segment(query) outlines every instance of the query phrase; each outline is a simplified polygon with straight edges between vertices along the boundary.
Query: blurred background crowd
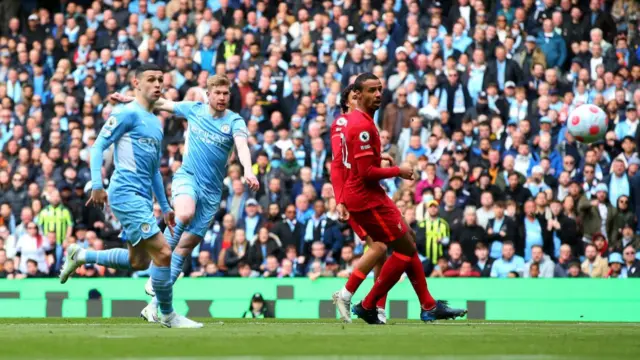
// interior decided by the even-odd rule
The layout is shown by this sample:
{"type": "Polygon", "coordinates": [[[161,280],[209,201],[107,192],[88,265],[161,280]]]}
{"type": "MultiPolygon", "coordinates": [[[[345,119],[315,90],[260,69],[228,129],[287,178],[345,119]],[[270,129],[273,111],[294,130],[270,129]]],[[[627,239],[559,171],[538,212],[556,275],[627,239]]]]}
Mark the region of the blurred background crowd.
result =
{"type": "MultiPolygon", "coordinates": [[[[381,182],[415,232],[427,277],[640,277],[638,222],[640,207],[640,175],[638,111],[640,104],[640,58],[637,14],[640,6],[635,0],[332,0],[94,0],[0,0],[0,278],[56,277],[67,245],[74,242],[97,250],[125,245],[117,238],[121,227],[110,211],[84,207],[90,188],[89,149],[115,104],[108,102],[110,92],[132,93],[133,69],[145,63],[153,62],[165,68],[165,98],[204,101],[206,77],[225,73],[233,82],[230,108],[246,118],[260,190],[251,194],[244,185],[239,164],[231,157],[222,205],[204,240],[183,270],[186,277],[347,277],[366,248],[337,217],[329,170],[331,155],[329,128],[339,114],[340,90],[360,73],[370,71],[383,79],[383,104],[375,117],[385,152],[416,167],[416,181],[389,179],[381,182]],[[564,126],[573,108],[584,103],[596,104],[607,112],[609,130],[602,141],[589,146],[575,141],[564,126]]],[[[161,169],[170,195],[172,174],[181,166],[186,121],[159,112],[166,133],[161,169]]],[[[144,271],[133,274],[87,265],[79,270],[80,277],[145,276],[144,271]]],[[[106,182],[113,169],[110,153],[103,172],[106,182]]],[[[162,222],[159,206],[154,211],[162,222]]]]}

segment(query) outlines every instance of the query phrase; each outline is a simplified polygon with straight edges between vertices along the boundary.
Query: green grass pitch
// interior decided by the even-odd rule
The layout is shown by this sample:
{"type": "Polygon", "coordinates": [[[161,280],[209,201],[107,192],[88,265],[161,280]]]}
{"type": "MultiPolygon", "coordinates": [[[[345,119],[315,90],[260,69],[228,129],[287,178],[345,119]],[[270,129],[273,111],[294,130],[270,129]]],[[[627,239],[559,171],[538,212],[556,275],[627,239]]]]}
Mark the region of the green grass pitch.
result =
{"type": "Polygon", "coordinates": [[[561,323],[527,322],[451,321],[428,324],[408,321],[390,321],[388,326],[369,326],[356,319],[353,324],[342,324],[338,321],[205,319],[205,328],[192,330],[167,329],[135,319],[0,319],[0,358],[4,360],[15,359],[154,359],[176,359],[197,360],[217,357],[231,359],[305,359],[309,360],[354,359],[436,359],[440,360],[467,359],[542,360],[557,359],[631,359],[640,357],[640,323],[561,323]]]}

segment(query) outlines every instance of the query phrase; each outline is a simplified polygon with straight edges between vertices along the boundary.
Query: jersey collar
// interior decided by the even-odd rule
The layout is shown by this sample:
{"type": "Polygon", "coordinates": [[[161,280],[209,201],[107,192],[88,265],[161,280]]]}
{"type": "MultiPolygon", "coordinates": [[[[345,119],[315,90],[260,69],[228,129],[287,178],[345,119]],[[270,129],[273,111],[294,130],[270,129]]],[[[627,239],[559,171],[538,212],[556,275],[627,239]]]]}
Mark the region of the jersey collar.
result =
{"type": "Polygon", "coordinates": [[[368,120],[373,122],[373,121],[372,117],[368,115],[368,114],[364,112],[359,109],[356,108],[354,111],[354,112],[358,112],[362,114],[367,120],[368,118],[368,120]]]}

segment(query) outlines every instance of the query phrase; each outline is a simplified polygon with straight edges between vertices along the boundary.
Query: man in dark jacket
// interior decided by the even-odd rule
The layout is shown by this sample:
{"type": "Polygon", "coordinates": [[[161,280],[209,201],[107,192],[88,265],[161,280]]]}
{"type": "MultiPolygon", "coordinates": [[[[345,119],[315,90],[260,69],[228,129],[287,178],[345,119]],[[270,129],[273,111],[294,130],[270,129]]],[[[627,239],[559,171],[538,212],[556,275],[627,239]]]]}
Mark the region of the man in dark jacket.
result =
{"type": "Polygon", "coordinates": [[[497,201],[493,207],[495,216],[493,219],[489,219],[486,230],[487,234],[487,241],[490,247],[490,254],[492,258],[500,258],[502,249],[502,242],[509,240],[515,242],[517,236],[518,230],[517,224],[510,218],[504,215],[506,204],[501,201],[497,201]]]}
{"type": "Polygon", "coordinates": [[[475,253],[477,260],[473,266],[474,270],[479,271],[482,277],[490,277],[492,265],[495,260],[489,257],[489,251],[486,245],[482,242],[478,242],[475,247],[475,253]]]}
{"type": "Polygon", "coordinates": [[[499,90],[504,91],[505,85],[508,81],[512,81],[517,85],[522,82],[522,71],[517,63],[513,60],[506,58],[506,49],[501,45],[495,49],[495,55],[496,59],[489,64],[484,75],[483,84],[485,89],[490,83],[494,83],[498,85],[499,90]]]}
{"type": "Polygon", "coordinates": [[[473,108],[473,102],[466,86],[463,85],[459,80],[459,73],[456,71],[452,71],[447,74],[447,82],[440,93],[440,104],[444,104],[446,106],[446,110],[450,115],[450,128],[457,129],[461,127],[462,121],[465,115],[469,109],[473,108]]]}
{"type": "Polygon", "coordinates": [[[304,234],[304,225],[296,220],[296,209],[295,205],[291,204],[286,207],[285,214],[285,219],[275,225],[272,232],[279,237],[284,248],[286,248],[290,245],[294,245],[295,249],[299,249],[301,240],[304,234]]]}
{"type": "Polygon", "coordinates": [[[16,219],[18,219],[23,207],[27,206],[29,201],[26,186],[24,186],[25,180],[21,174],[15,173],[12,178],[12,186],[4,195],[1,202],[9,204],[16,219]]]}
{"type": "Polygon", "coordinates": [[[526,200],[530,198],[532,195],[529,189],[525,188],[520,184],[519,180],[520,178],[518,172],[512,171],[508,176],[508,180],[509,186],[505,190],[505,200],[512,200],[516,202],[518,206],[522,206],[526,200]]]}
{"type": "Polygon", "coordinates": [[[263,210],[268,209],[269,205],[273,203],[278,204],[281,209],[285,208],[289,203],[288,198],[282,188],[281,183],[281,179],[276,177],[269,180],[269,185],[267,190],[265,194],[260,197],[259,203],[263,210]]]}
{"type": "Polygon", "coordinates": [[[600,0],[589,0],[589,10],[585,16],[585,20],[589,29],[598,28],[602,30],[604,39],[612,44],[615,34],[616,36],[616,26],[611,15],[607,12],[601,10],[601,4],[600,0]]]}
{"type": "Polygon", "coordinates": [[[640,277],[640,260],[636,260],[636,250],[633,245],[630,244],[625,247],[623,251],[623,255],[624,263],[622,269],[622,274],[626,273],[627,277],[634,278],[640,277]]]}

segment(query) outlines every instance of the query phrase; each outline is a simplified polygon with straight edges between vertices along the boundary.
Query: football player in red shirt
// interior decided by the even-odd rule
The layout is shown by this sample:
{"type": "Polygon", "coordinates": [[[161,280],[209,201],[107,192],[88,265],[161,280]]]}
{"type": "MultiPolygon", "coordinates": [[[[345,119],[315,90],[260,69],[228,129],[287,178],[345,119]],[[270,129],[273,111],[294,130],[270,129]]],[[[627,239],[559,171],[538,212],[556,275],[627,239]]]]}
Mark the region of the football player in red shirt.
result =
{"type": "MultiPolygon", "coordinates": [[[[333,302],[336,304],[342,320],[351,324],[351,298],[371,270],[374,269],[374,276],[376,280],[386,258],[387,246],[380,242],[373,242],[371,238],[352,218],[348,218],[347,222],[360,239],[366,242],[369,248],[360,259],[357,266],[353,271],[344,287],[333,294],[333,302]]],[[[343,130],[347,123],[345,115],[354,110],[356,105],[354,98],[353,85],[348,85],[341,94],[341,107],[343,115],[337,118],[331,126],[331,142],[333,158],[331,165],[331,180],[338,206],[344,207],[342,196],[344,183],[348,175],[345,167],[342,149],[344,142],[343,130]]],[[[376,306],[379,321],[386,324],[386,315],[385,308],[386,294],[377,301],[376,306]]],[[[393,161],[391,157],[387,155],[385,159],[393,161]]]]}
{"type": "Polygon", "coordinates": [[[364,229],[374,241],[386,243],[394,251],[383,266],[380,274],[372,289],[362,302],[353,307],[352,312],[369,324],[380,324],[375,306],[377,301],[389,291],[400,278],[403,273],[407,273],[421,304],[421,321],[431,321],[442,319],[452,319],[466,314],[466,310],[449,308],[446,301],[435,301],[428,291],[423,267],[416,250],[414,233],[410,231],[399,210],[379,183],[380,180],[399,176],[404,179],[413,179],[414,172],[411,166],[404,165],[381,169],[381,145],[378,131],[373,120],[374,112],[380,107],[382,96],[382,82],[372,73],[363,73],[356,78],[354,85],[357,101],[357,108],[347,116],[347,126],[343,130],[346,140],[343,150],[348,176],[341,197],[348,213],[342,208],[338,208],[341,218],[351,218],[364,229]]]}

